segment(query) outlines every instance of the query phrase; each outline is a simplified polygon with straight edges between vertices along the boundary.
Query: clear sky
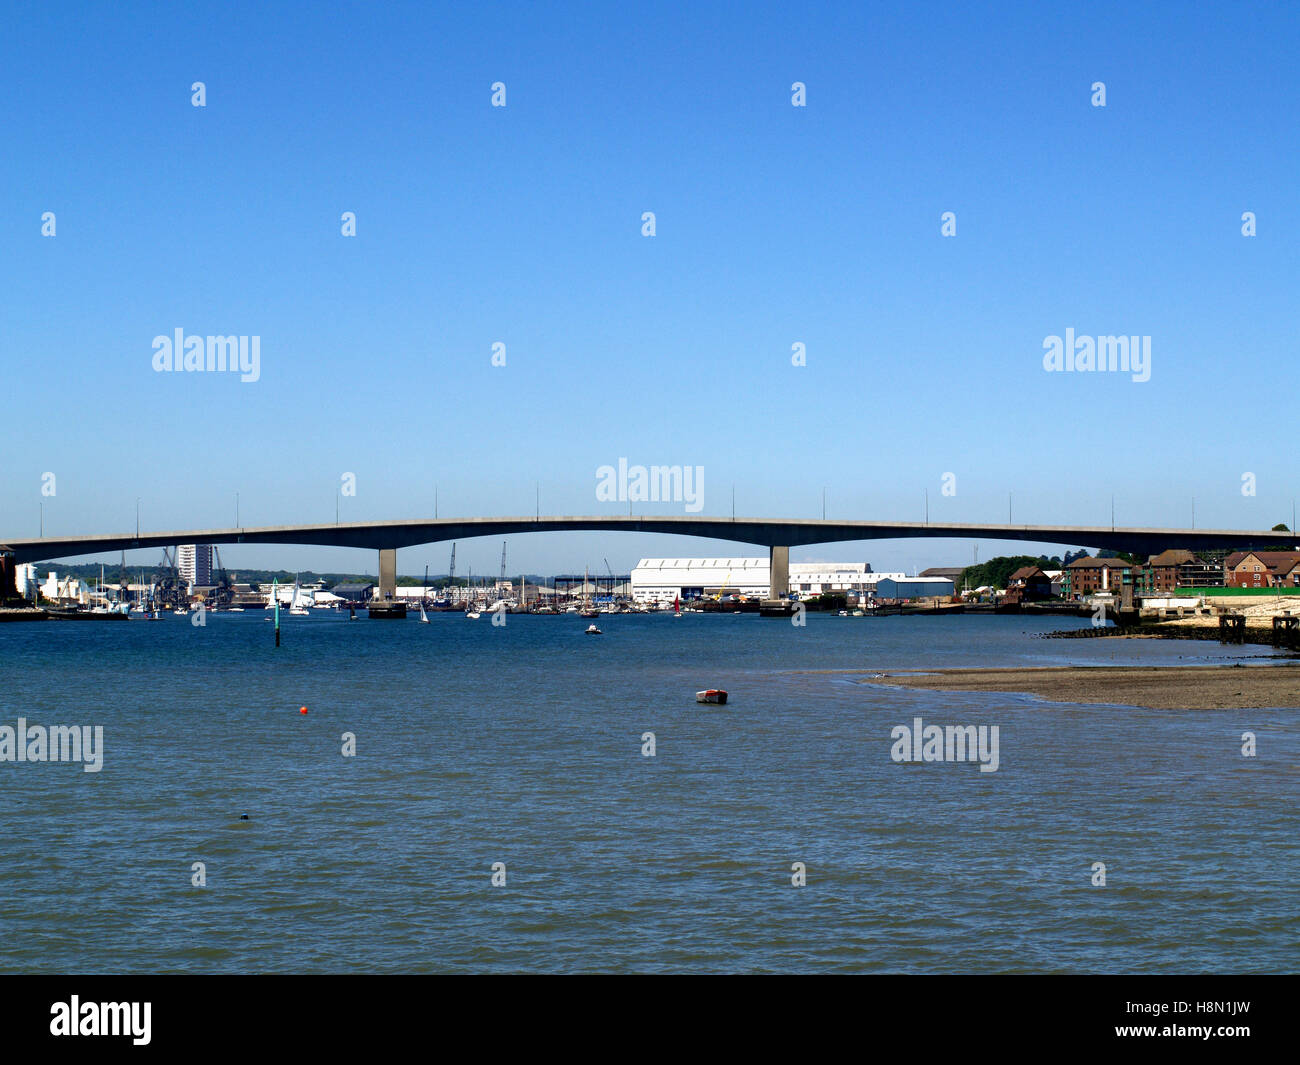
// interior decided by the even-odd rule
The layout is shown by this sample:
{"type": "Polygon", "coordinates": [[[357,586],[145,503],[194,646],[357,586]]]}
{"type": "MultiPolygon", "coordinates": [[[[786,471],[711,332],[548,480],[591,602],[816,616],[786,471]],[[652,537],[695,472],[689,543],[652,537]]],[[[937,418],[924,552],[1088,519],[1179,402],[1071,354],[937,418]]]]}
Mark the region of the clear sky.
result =
{"type": "MultiPolygon", "coordinates": [[[[1126,525],[1189,525],[1241,528],[1291,522],[1294,468],[1300,8],[1293,4],[564,4],[270,4],[266,3],[10,6],[0,44],[0,352],[8,398],[0,432],[0,538],[52,533],[112,532],[145,529],[227,526],[252,525],[334,520],[410,518],[453,515],[532,514],[538,488],[543,514],[627,513],[627,505],[596,500],[596,468],[608,462],[703,466],[706,514],[755,516],[820,517],[825,488],[829,517],[922,519],[974,521],[1018,522],[1107,523],[1126,525]],[[185,333],[260,336],[260,376],[154,372],[154,336],[185,333]],[[1150,335],[1151,375],[1046,372],[1045,337],[1150,335]],[[344,211],[356,212],[356,237],[340,234],[344,211]],[[356,475],[356,496],[338,496],[344,473],[356,475]],[[492,83],[506,84],[506,107],[492,107],[492,83]],[[792,107],[792,83],[806,84],[806,107],[792,107]],[[806,366],[791,365],[793,343],[806,344],[806,366]],[[1242,236],[1245,211],[1255,212],[1257,236],[1242,236]]],[[[625,570],[641,556],[763,553],[758,549],[650,535],[515,537],[510,571],[625,570]]],[[[796,550],[795,559],[869,560],[878,570],[968,563],[972,544],[894,541],[796,550]]],[[[373,556],[339,548],[228,547],[226,565],[374,571],[373,556]]],[[[499,539],[460,544],[457,569],[495,572],[502,546],[499,539]]],[[[399,571],[446,570],[446,546],[401,551],[399,571]]],[[[683,513],[682,503],[636,505],[641,512],[683,513]]],[[[986,542],[980,558],[1023,548],[986,542]]]]}

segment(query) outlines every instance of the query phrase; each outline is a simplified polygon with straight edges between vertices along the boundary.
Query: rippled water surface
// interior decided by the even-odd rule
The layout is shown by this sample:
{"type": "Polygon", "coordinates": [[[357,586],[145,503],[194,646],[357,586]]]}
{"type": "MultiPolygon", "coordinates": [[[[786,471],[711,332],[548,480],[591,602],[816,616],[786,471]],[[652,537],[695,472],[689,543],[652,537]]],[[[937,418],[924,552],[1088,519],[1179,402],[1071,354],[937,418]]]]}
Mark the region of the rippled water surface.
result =
{"type": "Polygon", "coordinates": [[[1034,639],[1076,621],[1006,617],[809,618],[806,629],[747,615],[602,617],[599,639],[578,618],[511,616],[503,628],[442,614],[429,623],[285,617],[279,650],[261,613],[211,615],[202,629],[184,620],[0,625],[0,723],[103,725],[105,766],[0,763],[0,971],[113,972],[170,971],[1295,971],[1300,961],[1300,870],[1296,840],[1300,736],[1296,710],[1179,712],[1050,704],[1027,696],[910,691],[856,683],[848,670],[960,666],[1217,662],[1268,654],[1206,642],[1034,639]],[[889,731],[919,715],[928,723],[999,725],[1001,768],[993,774],[969,764],[895,764],[889,731]],[[728,707],[697,706],[694,691],[727,687],[728,707]],[[1241,734],[1258,735],[1258,757],[1241,756],[1241,734]],[[791,886],[792,862],[807,864],[807,887],[791,886]],[[192,863],[206,863],[207,887],[191,886],[192,863]],[[1106,863],[1107,886],[1090,885],[1095,861],[1106,863]],[[356,757],[342,757],[342,733],[356,734],[356,757]],[[506,863],[506,886],[489,883],[494,862],[506,863]],[[641,755],[643,732],[655,733],[656,756],[641,755]]]}

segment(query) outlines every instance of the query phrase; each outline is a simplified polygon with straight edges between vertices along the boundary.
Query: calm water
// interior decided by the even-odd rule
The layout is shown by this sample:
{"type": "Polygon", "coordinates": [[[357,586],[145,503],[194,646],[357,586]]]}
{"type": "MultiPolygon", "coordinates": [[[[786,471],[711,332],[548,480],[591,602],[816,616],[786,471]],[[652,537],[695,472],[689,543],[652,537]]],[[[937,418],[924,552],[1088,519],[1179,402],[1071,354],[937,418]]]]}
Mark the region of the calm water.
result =
{"type": "Polygon", "coordinates": [[[1074,621],[991,617],[850,619],[810,616],[806,629],[750,616],[621,616],[602,619],[603,637],[585,637],[579,618],[511,616],[503,629],[445,614],[430,623],[284,617],[281,649],[260,612],[152,622],[0,624],[0,723],[102,724],[105,768],[96,775],[70,764],[0,764],[0,971],[151,971],[1296,971],[1300,962],[1300,866],[1295,833],[1300,734],[1295,710],[1176,712],[1047,704],[1025,696],[913,692],[854,683],[842,670],[1028,664],[1191,663],[1266,655],[1205,642],[1032,639],[1074,621]],[[918,716],[937,724],[998,724],[1002,768],[986,775],[973,764],[894,764],[889,730],[918,716]],[[692,695],[706,685],[730,689],[731,706],[701,707],[692,695]],[[1241,757],[1240,734],[1257,733],[1259,757],[1241,757]],[[1106,862],[1108,886],[1090,886],[1092,862],[1106,862]],[[807,887],[791,887],[793,861],[807,863],[807,887]],[[190,886],[194,861],[206,862],[207,887],[190,886]],[[357,757],[341,756],[342,732],[356,733],[357,757]],[[492,863],[506,863],[507,886],[490,886],[492,863]],[[656,733],[657,756],[641,756],[644,731],[656,733]]]}

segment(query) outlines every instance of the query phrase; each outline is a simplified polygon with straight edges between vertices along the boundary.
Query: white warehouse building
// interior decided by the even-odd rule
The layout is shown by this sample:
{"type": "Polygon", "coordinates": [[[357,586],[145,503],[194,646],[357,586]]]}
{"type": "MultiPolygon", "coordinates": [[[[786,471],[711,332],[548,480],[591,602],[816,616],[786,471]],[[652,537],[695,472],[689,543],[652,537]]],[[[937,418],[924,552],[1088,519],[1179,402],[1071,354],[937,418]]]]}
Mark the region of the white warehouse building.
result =
{"type": "MultiPolygon", "coordinates": [[[[679,596],[683,600],[721,594],[766,599],[770,594],[769,558],[659,558],[641,559],[631,573],[632,599],[641,603],[669,603],[679,596]]],[[[874,574],[868,563],[816,563],[791,563],[789,567],[789,588],[791,593],[803,598],[831,591],[844,591],[866,596],[873,594],[876,582],[885,577],[903,578],[904,574],[874,574]]]]}

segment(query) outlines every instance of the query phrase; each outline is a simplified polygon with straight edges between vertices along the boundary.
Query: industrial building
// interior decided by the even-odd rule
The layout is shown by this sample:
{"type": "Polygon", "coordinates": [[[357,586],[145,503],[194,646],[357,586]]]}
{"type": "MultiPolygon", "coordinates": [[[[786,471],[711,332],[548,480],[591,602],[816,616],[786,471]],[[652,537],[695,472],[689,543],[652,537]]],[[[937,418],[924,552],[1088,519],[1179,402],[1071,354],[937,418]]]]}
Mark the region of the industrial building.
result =
{"type": "MultiPolygon", "coordinates": [[[[641,559],[631,574],[632,599],[640,603],[670,603],[676,598],[684,600],[721,595],[763,599],[770,595],[770,560],[765,557],[753,558],[661,558],[641,559]]],[[[813,562],[789,564],[789,587],[791,594],[801,598],[816,596],[825,592],[847,592],[866,597],[872,595],[878,581],[886,577],[903,578],[904,574],[875,574],[866,562],[848,563],[813,562]]]]}
{"type": "Polygon", "coordinates": [[[945,598],[953,596],[955,587],[952,580],[944,578],[913,577],[909,578],[899,575],[889,575],[881,579],[875,586],[875,597],[882,599],[899,600],[925,598],[945,598]]]}

